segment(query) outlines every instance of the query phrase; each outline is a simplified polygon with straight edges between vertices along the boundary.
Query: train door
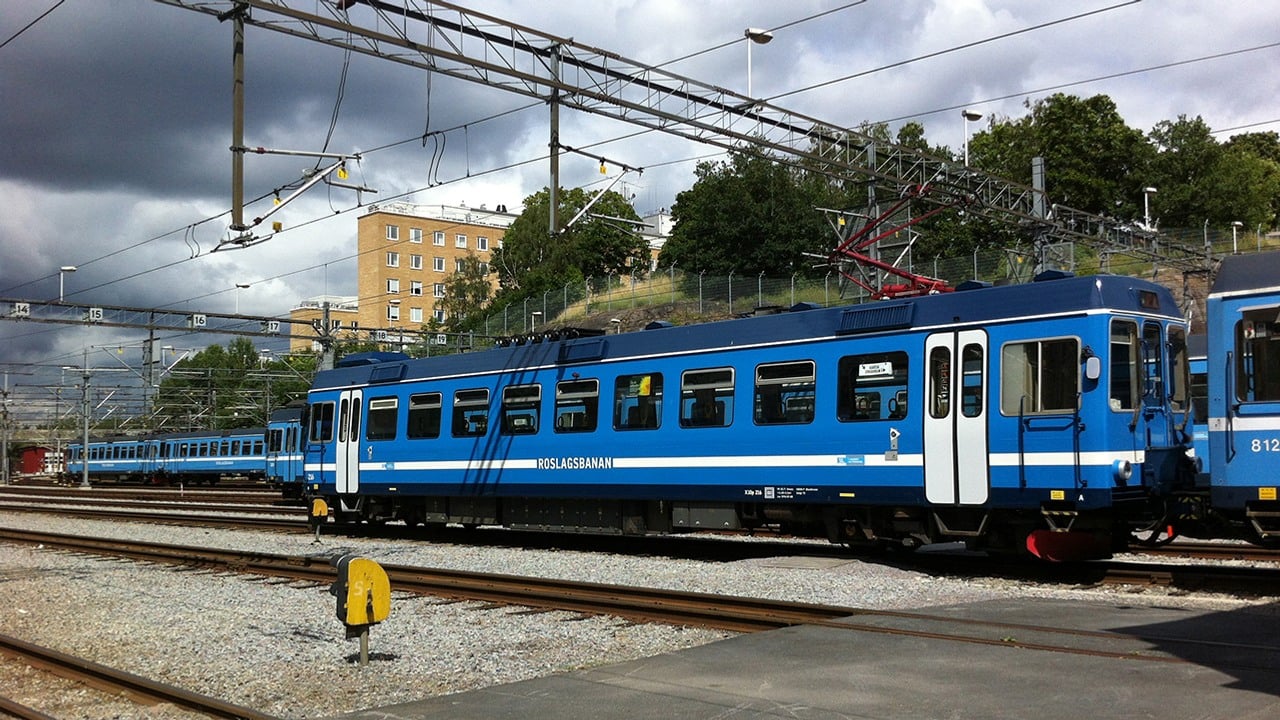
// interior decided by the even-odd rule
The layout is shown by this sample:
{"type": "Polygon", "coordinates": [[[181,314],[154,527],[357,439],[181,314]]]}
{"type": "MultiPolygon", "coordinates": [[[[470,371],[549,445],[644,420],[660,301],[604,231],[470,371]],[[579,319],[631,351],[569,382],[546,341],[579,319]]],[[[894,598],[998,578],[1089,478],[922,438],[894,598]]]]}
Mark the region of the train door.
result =
{"type": "Polygon", "coordinates": [[[979,329],[932,334],[926,340],[926,406],[924,416],[924,470],[927,502],[941,504],[981,504],[987,502],[989,491],[989,470],[987,420],[987,337],[985,331],[979,329]]]}
{"type": "Polygon", "coordinates": [[[362,390],[348,390],[341,393],[338,408],[337,433],[335,449],[335,475],[337,493],[356,493],[359,489],[359,475],[360,425],[362,398],[362,390]]]}
{"type": "Polygon", "coordinates": [[[1141,343],[1144,385],[1142,389],[1142,413],[1146,422],[1149,447],[1169,447],[1174,444],[1173,419],[1169,410],[1170,399],[1167,378],[1172,369],[1166,368],[1167,359],[1162,324],[1147,320],[1142,327],[1141,343]]]}

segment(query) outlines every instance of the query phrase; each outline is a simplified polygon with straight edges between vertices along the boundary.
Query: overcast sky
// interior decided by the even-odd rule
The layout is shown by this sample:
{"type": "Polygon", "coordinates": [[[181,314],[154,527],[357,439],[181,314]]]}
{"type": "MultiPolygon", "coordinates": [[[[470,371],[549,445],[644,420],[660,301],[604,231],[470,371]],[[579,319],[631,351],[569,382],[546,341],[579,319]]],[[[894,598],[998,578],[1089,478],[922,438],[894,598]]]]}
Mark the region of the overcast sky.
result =
{"type": "MultiPolygon", "coordinates": [[[[0,13],[0,297],[48,300],[58,297],[60,265],[80,268],[64,278],[68,302],[233,312],[238,282],[240,312],[281,317],[300,299],[320,294],[355,295],[355,194],[318,188],[277,216],[289,230],[248,250],[208,253],[230,233],[231,25],[199,13],[142,0],[2,0],[0,13]]],[[[559,0],[555,2],[464,0],[464,6],[654,66],[720,46],[663,68],[687,77],[743,93],[747,85],[746,27],[776,29],[771,44],[752,46],[752,94],[837,125],[913,119],[924,124],[929,141],[959,148],[964,140],[960,106],[991,116],[1022,116],[1024,103],[1057,89],[1082,96],[1109,94],[1130,126],[1147,131],[1160,120],[1200,116],[1226,140],[1234,132],[1280,130],[1280,44],[1280,30],[1280,6],[1272,0],[1095,0],[1065,3],[1029,0],[790,0],[559,0]],[[1092,11],[1087,17],[1017,32],[1092,11]]],[[[519,208],[522,199],[547,185],[548,120],[545,105],[488,118],[531,104],[526,97],[358,55],[351,58],[329,150],[367,153],[350,180],[378,190],[366,203],[394,197],[417,203],[519,208]],[[444,149],[416,137],[468,123],[467,130],[448,133],[444,149]]],[[[246,145],[314,151],[322,149],[340,91],[342,51],[250,26],[246,40],[246,145]]],[[[651,168],[625,185],[641,215],[669,206],[691,183],[695,160],[717,152],[714,147],[652,133],[593,150],[624,164],[651,168]]],[[[119,344],[138,348],[145,334],[0,321],[0,370],[79,363],[84,348],[119,344]]],[[[246,194],[253,198],[297,177],[312,160],[250,156],[246,160],[246,194]]],[[[569,111],[562,113],[561,142],[578,148],[615,138],[636,129],[569,111]]],[[[601,187],[597,162],[568,154],[562,161],[562,185],[601,187]]],[[[162,339],[167,344],[203,348],[204,337],[162,339]]],[[[352,20],[367,23],[368,9],[355,7],[352,20]]],[[[321,0],[292,0],[311,11],[321,0]]],[[[138,363],[136,348],[120,356],[138,363]]]]}

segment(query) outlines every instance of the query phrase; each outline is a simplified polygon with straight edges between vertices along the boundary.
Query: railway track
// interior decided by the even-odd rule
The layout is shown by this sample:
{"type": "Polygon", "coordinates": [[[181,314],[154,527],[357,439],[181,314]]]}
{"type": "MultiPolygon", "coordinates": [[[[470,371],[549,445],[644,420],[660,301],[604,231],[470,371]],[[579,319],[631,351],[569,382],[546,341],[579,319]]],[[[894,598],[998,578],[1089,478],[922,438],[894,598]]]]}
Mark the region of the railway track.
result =
{"type": "MultiPolygon", "coordinates": [[[[1160,653],[1134,655],[1133,649],[1113,649],[1116,641],[1142,639],[1115,633],[966,619],[957,617],[783,601],[509,575],[391,565],[384,565],[394,591],[552,610],[611,615],[637,621],[700,626],[738,632],[752,632],[804,625],[978,644],[1158,662],[1186,662],[1175,655],[1160,653]]],[[[224,571],[301,580],[320,586],[331,584],[336,576],[331,556],[323,554],[297,556],[89,538],[28,531],[0,530],[0,540],[167,564],[213,568],[224,571]]],[[[1280,649],[1264,648],[1269,663],[1280,657],[1280,649]]]]}
{"type": "MultiPolygon", "coordinates": [[[[75,681],[118,697],[125,697],[139,704],[152,705],[166,703],[211,717],[224,718],[241,718],[245,720],[276,720],[273,716],[120,670],[4,635],[0,635],[0,652],[35,667],[75,681]]],[[[6,700],[0,700],[0,711],[22,718],[42,719],[50,717],[34,709],[6,700]]]]}

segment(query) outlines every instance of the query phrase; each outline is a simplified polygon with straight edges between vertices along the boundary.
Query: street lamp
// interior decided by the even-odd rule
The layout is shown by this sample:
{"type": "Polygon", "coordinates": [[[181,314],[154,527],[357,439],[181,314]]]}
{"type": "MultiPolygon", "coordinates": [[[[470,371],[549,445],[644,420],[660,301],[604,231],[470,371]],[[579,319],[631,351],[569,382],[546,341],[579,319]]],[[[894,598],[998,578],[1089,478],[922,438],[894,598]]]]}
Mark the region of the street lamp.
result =
{"type": "Polygon", "coordinates": [[[252,285],[248,283],[235,283],[235,314],[240,314],[240,291],[248,288],[252,285]]]}
{"type": "Polygon", "coordinates": [[[68,265],[60,267],[59,272],[59,303],[63,302],[64,296],[64,277],[66,273],[75,273],[78,267],[74,266],[68,265]]]}
{"type": "Polygon", "coordinates": [[[1233,254],[1238,254],[1237,237],[1237,232],[1244,224],[1240,221],[1232,221],[1233,254]]]}
{"type": "Polygon", "coordinates": [[[1143,189],[1144,199],[1144,221],[1145,229],[1149,231],[1152,229],[1149,207],[1149,197],[1157,192],[1157,189],[1153,187],[1146,187],[1143,189]]]}
{"type": "Polygon", "coordinates": [[[768,44],[773,38],[772,33],[766,30],[758,28],[747,28],[744,32],[744,37],[748,40],[747,45],[747,96],[752,98],[751,47],[754,44],[768,44]]]}
{"type": "Polygon", "coordinates": [[[977,121],[982,118],[982,114],[971,110],[962,110],[962,116],[964,121],[963,156],[966,168],[969,164],[969,133],[968,126],[970,121],[977,121]]]}

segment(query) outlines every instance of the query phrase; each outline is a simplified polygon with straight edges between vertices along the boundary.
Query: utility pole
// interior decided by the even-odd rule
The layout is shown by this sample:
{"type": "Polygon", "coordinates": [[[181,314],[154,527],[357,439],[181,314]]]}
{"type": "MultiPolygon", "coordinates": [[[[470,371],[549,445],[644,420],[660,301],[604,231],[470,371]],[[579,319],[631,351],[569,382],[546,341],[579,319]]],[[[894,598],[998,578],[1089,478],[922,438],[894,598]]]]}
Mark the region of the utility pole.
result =
{"type": "Polygon", "coordinates": [[[89,397],[90,374],[87,362],[87,347],[84,352],[82,383],[82,450],[81,454],[82,478],[80,487],[84,489],[90,489],[89,472],[89,432],[91,411],[89,397]]]}
{"type": "Polygon", "coordinates": [[[0,389],[0,485],[10,485],[9,442],[9,398],[8,383],[9,373],[5,371],[2,391],[0,389]]]}

